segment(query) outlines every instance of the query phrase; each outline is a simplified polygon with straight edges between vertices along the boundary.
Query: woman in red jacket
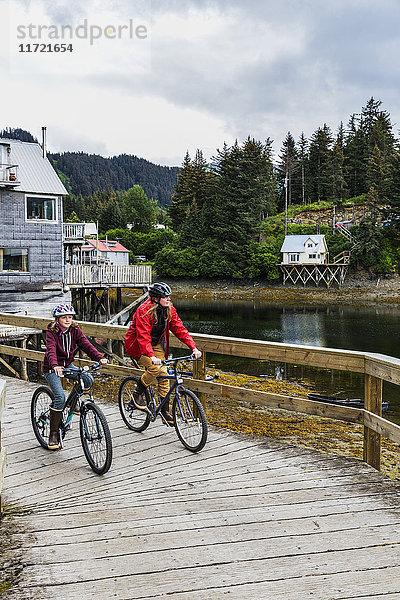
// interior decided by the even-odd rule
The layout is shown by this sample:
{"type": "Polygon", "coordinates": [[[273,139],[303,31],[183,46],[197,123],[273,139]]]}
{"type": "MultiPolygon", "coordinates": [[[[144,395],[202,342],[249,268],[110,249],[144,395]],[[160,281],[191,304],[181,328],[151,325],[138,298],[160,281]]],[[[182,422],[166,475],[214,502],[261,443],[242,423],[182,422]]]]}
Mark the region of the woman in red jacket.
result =
{"type": "MultiPolygon", "coordinates": [[[[65,394],[60,379],[63,375],[63,369],[67,367],[70,372],[78,368],[71,364],[78,348],[84,351],[92,360],[99,361],[104,364],[108,361],[90,342],[79,327],[73,320],[74,308],[69,305],[63,304],[56,307],[52,310],[55,321],[49,324],[46,333],[46,349],[43,364],[43,374],[54,395],[53,405],[50,409],[50,432],[48,446],[49,450],[59,450],[58,429],[65,403],[65,394]]],[[[81,374],[85,389],[89,389],[94,381],[90,373],[86,372],[81,374]]],[[[68,379],[75,379],[72,375],[68,379]]]]}
{"type": "MultiPolygon", "coordinates": [[[[188,331],[184,326],[170,300],[171,289],[167,283],[158,282],[151,285],[149,289],[149,298],[136,311],[125,338],[125,349],[129,356],[137,361],[139,365],[146,370],[139,380],[133,395],[133,400],[136,407],[141,410],[146,410],[146,399],[144,393],[147,387],[155,381],[158,374],[166,374],[166,367],[161,366],[163,361],[169,355],[169,330],[191,349],[195,358],[200,358],[201,355],[188,331]]],[[[160,378],[158,382],[158,390],[160,399],[164,398],[169,389],[169,380],[160,378]]],[[[173,425],[173,418],[169,411],[169,406],[167,402],[162,409],[162,416],[169,425],[173,425]]]]}

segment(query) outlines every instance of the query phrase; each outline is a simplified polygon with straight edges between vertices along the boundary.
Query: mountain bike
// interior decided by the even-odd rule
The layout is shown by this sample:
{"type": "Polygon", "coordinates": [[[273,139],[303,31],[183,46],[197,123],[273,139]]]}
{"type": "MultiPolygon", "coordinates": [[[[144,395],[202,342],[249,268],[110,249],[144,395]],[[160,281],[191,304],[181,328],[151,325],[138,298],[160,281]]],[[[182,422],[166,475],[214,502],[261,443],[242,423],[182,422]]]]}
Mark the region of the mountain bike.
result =
{"type": "Polygon", "coordinates": [[[183,387],[183,376],[193,376],[192,372],[178,370],[178,363],[185,361],[192,361],[196,360],[192,355],[162,361],[162,365],[169,365],[167,375],[160,375],[156,378],[170,379],[173,384],[165,397],[160,403],[157,392],[150,384],[145,391],[147,410],[140,410],[134,405],[133,394],[139,377],[132,376],[125,378],[120,385],[118,397],[119,410],[124,421],[128,428],[136,432],[142,432],[160,415],[163,422],[167,424],[161,412],[162,407],[173,397],[172,407],[173,425],[179,439],[185,448],[192,452],[198,452],[203,448],[207,440],[208,430],[207,421],[204,409],[200,401],[194,393],[183,387]]]}
{"type": "MultiPolygon", "coordinates": [[[[80,401],[80,438],[84,454],[90,466],[95,473],[100,475],[104,474],[109,470],[112,460],[112,440],[107,420],[100,408],[95,404],[92,391],[86,389],[79,374],[89,370],[93,374],[103,366],[98,362],[73,371],[64,368],[63,372],[64,376],[77,378],[67,398],[59,428],[59,440],[62,448],[64,439],[72,424],[72,418],[80,401]]],[[[54,398],[52,390],[46,386],[41,386],[34,391],[31,403],[31,420],[34,433],[41,446],[48,449],[48,441],[50,429],[50,408],[53,404],[54,398]]]]}

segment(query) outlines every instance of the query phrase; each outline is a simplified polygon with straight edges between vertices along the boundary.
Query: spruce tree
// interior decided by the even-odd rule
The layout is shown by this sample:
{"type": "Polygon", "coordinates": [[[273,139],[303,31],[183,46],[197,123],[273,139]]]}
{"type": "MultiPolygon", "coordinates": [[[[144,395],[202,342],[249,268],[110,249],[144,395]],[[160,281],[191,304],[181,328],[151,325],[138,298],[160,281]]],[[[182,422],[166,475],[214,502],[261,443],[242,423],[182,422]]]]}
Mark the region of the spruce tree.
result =
{"type": "Polygon", "coordinates": [[[289,207],[292,203],[297,204],[301,202],[301,188],[299,184],[300,181],[298,177],[299,161],[295,140],[289,131],[283,142],[279,158],[277,173],[277,180],[280,191],[280,198],[279,207],[284,207],[287,197],[287,204],[289,207]]]}

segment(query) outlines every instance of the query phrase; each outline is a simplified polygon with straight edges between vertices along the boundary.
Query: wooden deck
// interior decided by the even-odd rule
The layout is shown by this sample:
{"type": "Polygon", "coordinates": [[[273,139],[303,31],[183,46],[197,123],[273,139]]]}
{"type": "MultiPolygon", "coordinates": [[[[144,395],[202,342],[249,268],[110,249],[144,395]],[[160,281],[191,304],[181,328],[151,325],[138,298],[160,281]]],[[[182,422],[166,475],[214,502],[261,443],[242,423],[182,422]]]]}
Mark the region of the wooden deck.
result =
{"type": "Polygon", "coordinates": [[[77,425],[70,433],[64,451],[54,454],[40,448],[32,433],[29,418],[29,402],[36,385],[5,377],[7,384],[6,408],[3,418],[2,441],[7,450],[7,467],[2,500],[30,511],[14,516],[19,532],[14,541],[21,543],[24,567],[19,587],[10,593],[11,600],[82,600],[121,600],[171,598],[175,600],[205,600],[227,598],[234,600],[349,600],[399,600],[400,594],[400,487],[383,478],[376,470],[359,462],[212,429],[205,450],[193,456],[180,445],[173,431],[157,423],[142,434],[131,433],[122,423],[116,405],[104,405],[114,440],[114,459],[111,471],[101,478],[91,473],[80,448],[77,425]]]}

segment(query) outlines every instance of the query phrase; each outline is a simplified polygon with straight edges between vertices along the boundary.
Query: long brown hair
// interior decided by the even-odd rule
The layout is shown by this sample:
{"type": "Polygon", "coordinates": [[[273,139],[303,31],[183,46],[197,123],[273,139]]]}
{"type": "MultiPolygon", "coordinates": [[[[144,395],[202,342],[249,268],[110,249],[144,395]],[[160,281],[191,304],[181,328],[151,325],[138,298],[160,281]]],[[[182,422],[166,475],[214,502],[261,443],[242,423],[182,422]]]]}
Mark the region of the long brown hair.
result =
{"type": "MultiPolygon", "coordinates": [[[[58,322],[58,318],[57,317],[54,321],[49,324],[48,328],[52,331],[56,331],[58,322]]],[[[70,325],[70,327],[78,328],[79,326],[77,322],[76,321],[72,321],[70,325]]]]}
{"type": "MultiPolygon", "coordinates": [[[[157,308],[159,305],[159,303],[155,302],[152,299],[152,305],[146,313],[146,314],[151,316],[150,317],[153,321],[155,325],[158,322],[157,313],[157,308]]],[[[167,320],[169,321],[171,317],[171,303],[166,307],[167,309],[167,320]]]]}

